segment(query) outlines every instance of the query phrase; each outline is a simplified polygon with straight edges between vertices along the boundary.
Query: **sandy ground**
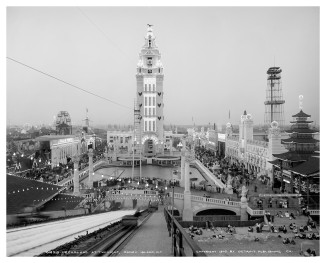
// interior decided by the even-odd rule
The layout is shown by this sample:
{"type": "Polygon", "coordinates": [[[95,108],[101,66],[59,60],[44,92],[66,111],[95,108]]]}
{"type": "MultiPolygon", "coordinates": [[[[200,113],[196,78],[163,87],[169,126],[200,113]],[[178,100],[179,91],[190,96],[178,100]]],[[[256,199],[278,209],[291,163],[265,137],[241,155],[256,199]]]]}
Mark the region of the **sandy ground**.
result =
{"type": "MultiPolygon", "coordinates": [[[[195,235],[194,239],[201,248],[206,254],[208,256],[249,256],[253,257],[258,256],[279,256],[283,257],[288,256],[300,256],[301,243],[304,251],[310,248],[316,250],[316,254],[320,256],[320,240],[295,239],[296,245],[282,243],[284,237],[288,237],[290,238],[294,237],[294,233],[289,232],[289,224],[295,222],[297,226],[305,225],[307,221],[307,217],[301,216],[294,220],[290,220],[287,218],[276,218],[274,224],[278,229],[278,226],[285,225],[288,230],[288,234],[278,233],[273,233],[265,231],[261,233],[249,233],[247,227],[236,227],[236,234],[227,234],[223,229],[218,227],[217,230],[203,230],[203,235],[199,236],[195,235]],[[213,238],[212,236],[220,234],[225,235],[224,239],[213,238]],[[255,237],[259,238],[259,241],[254,241],[255,237]],[[277,236],[281,234],[281,238],[277,236]]],[[[319,232],[318,229],[313,229],[313,232],[319,232]]],[[[188,228],[186,232],[190,232],[188,228]]]]}

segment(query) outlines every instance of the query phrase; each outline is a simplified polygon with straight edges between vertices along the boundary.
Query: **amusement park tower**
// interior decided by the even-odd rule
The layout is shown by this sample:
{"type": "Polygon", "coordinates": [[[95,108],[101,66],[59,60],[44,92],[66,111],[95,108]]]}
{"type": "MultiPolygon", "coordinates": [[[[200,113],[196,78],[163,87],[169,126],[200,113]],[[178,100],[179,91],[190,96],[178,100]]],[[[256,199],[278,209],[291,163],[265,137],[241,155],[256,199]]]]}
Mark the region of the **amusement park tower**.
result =
{"type": "Polygon", "coordinates": [[[284,127],[284,111],[283,104],[286,102],[283,99],[282,89],[281,74],[282,71],[280,67],[270,67],[267,72],[267,82],[266,97],[266,101],[264,102],[265,106],[265,113],[264,122],[265,126],[269,126],[274,120],[278,123],[280,127],[284,127]]]}
{"type": "Polygon", "coordinates": [[[164,106],[163,101],[163,81],[164,77],[163,72],[163,67],[161,61],[161,55],[156,44],[156,39],[153,33],[153,26],[148,24],[147,32],[145,39],[145,43],[139,55],[139,61],[137,65],[137,72],[136,76],[137,82],[137,98],[135,107],[140,115],[140,122],[135,126],[136,132],[136,138],[137,142],[141,141],[143,148],[144,155],[155,155],[155,152],[159,151],[160,146],[163,142],[163,124],[164,120],[163,109],[164,106]]]}

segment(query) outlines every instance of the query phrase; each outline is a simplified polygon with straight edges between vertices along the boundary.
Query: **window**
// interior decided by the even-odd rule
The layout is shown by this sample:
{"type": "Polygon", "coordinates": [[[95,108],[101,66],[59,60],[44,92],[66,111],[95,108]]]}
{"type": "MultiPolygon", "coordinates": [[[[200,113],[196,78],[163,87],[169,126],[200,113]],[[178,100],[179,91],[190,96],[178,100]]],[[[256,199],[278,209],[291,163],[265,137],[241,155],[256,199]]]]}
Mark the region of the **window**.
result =
{"type": "Polygon", "coordinates": [[[151,91],[151,84],[149,84],[149,90],[147,91],[151,91]]]}
{"type": "Polygon", "coordinates": [[[148,43],[149,47],[151,47],[151,43],[152,44],[150,39],[149,41],[148,39],[148,43]]]}
{"type": "Polygon", "coordinates": [[[147,131],[147,121],[145,121],[145,131],[147,131]]]}
{"type": "Polygon", "coordinates": [[[145,97],[145,106],[147,106],[147,97],[145,97]]]}
{"type": "Polygon", "coordinates": [[[149,108],[149,115],[151,115],[151,108],[149,108]]]}
{"type": "Polygon", "coordinates": [[[149,97],[149,106],[151,106],[151,97],[149,97]]]}
{"type": "Polygon", "coordinates": [[[153,108],[153,115],[155,115],[155,108],[153,108]]]}
{"type": "Polygon", "coordinates": [[[120,143],[123,143],[123,137],[120,137],[120,143]]]}
{"type": "Polygon", "coordinates": [[[145,84],[145,91],[147,91],[147,84],[145,84]]]}
{"type": "Polygon", "coordinates": [[[151,121],[149,121],[149,130],[147,131],[151,131],[151,121]]]}
{"type": "Polygon", "coordinates": [[[155,97],[153,97],[153,106],[155,106],[155,97]]]}
{"type": "Polygon", "coordinates": [[[145,108],[145,116],[147,116],[147,108],[145,108]]]}
{"type": "Polygon", "coordinates": [[[153,91],[155,91],[155,84],[153,84],[153,91]]]}
{"type": "Polygon", "coordinates": [[[151,72],[152,74],[152,70],[148,70],[149,75],[151,72]]]}
{"type": "Polygon", "coordinates": [[[155,121],[153,121],[153,131],[155,131],[155,121]]]}

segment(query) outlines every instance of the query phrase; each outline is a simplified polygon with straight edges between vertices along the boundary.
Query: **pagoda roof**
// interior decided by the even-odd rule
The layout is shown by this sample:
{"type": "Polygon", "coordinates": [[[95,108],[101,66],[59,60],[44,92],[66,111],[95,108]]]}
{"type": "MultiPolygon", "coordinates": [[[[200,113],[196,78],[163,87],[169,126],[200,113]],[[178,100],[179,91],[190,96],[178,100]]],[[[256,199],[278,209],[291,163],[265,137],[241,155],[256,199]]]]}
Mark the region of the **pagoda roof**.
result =
{"type": "Polygon", "coordinates": [[[301,144],[306,143],[315,143],[319,142],[319,140],[312,138],[289,138],[281,140],[282,143],[297,143],[301,144]]]}
{"type": "Polygon", "coordinates": [[[311,157],[305,162],[289,170],[296,173],[307,176],[314,174],[319,173],[320,169],[320,158],[318,157],[311,157]]]}
{"type": "Polygon", "coordinates": [[[279,159],[275,159],[277,160],[269,161],[267,161],[273,165],[280,165],[280,163],[279,159]]]}
{"type": "Polygon", "coordinates": [[[286,153],[277,154],[273,154],[274,157],[282,160],[286,160],[295,162],[302,161],[306,161],[313,156],[319,156],[319,154],[318,152],[308,153],[288,152],[284,152],[286,153]]]}
{"type": "Polygon", "coordinates": [[[310,133],[308,134],[313,133],[319,133],[317,132],[319,131],[308,128],[292,128],[291,130],[287,130],[284,132],[289,133],[310,133]]]}
{"type": "Polygon", "coordinates": [[[291,116],[294,117],[311,117],[311,115],[309,115],[303,112],[301,108],[300,112],[294,115],[291,116]]]}
{"type": "Polygon", "coordinates": [[[290,123],[311,123],[314,121],[300,120],[293,120],[295,121],[290,121],[290,123]]]}

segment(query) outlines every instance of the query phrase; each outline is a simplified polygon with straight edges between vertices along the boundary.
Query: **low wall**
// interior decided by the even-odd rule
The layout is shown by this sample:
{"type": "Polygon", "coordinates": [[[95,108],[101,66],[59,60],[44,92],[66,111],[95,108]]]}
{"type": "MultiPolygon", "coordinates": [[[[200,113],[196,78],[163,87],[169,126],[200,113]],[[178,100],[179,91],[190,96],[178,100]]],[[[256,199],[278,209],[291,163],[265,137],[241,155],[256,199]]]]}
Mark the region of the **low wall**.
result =
{"type": "MultiPolygon", "coordinates": [[[[257,223],[261,223],[264,221],[262,217],[258,219],[246,221],[235,220],[225,221],[211,221],[214,227],[226,227],[229,225],[236,227],[246,227],[253,226],[257,223]]],[[[191,226],[192,224],[192,226],[205,228],[206,226],[206,222],[196,221],[179,221],[180,225],[184,228],[187,228],[191,226]]]]}

